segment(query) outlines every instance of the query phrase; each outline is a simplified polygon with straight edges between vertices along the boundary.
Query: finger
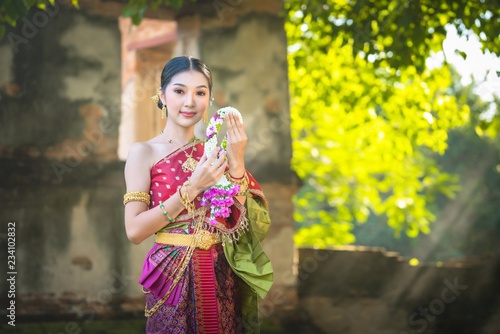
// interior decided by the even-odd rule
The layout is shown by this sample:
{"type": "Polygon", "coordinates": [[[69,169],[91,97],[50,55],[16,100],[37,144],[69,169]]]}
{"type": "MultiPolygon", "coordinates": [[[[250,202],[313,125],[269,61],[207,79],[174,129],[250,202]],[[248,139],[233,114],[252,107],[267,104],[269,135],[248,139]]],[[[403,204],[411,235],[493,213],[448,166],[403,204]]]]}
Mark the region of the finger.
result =
{"type": "Polygon", "coordinates": [[[231,113],[230,115],[229,113],[227,121],[228,125],[228,133],[234,132],[234,121],[231,113]]]}
{"type": "Polygon", "coordinates": [[[216,170],[216,172],[218,172],[220,178],[221,174],[223,174],[227,167],[227,161],[223,161],[223,163],[218,166],[216,170]]]}
{"type": "Polygon", "coordinates": [[[231,116],[230,123],[229,131],[230,133],[235,135],[235,136],[239,134],[239,128],[237,124],[236,116],[232,114],[231,116]]]}
{"type": "Polygon", "coordinates": [[[235,128],[240,129],[242,126],[242,124],[239,118],[235,113],[233,116],[233,119],[235,128]]]}
{"type": "Polygon", "coordinates": [[[243,125],[238,117],[235,114],[234,119],[234,125],[235,133],[239,134],[240,136],[244,135],[244,129],[243,125]]]}
{"type": "Polygon", "coordinates": [[[206,163],[207,157],[203,154],[195,168],[195,171],[201,168],[206,163]]]}
{"type": "Polygon", "coordinates": [[[229,128],[228,129],[228,130],[226,134],[227,144],[228,142],[228,144],[233,142],[236,135],[233,129],[229,128]]]}
{"type": "Polygon", "coordinates": [[[226,116],[228,117],[228,122],[231,127],[232,125],[232,123],[233,115],[234,114],[230,113],[226,116]]]}
{"type": "Polygon", "coordinates": [[[239,116],[235,113],[233,113],[231,114],[233,121],[234,119],[234,123],[236,127],[240,127],[242,124],[242,123],[239,116]]]}
{"type": "Polygon", "coordinates": [[[220,148],[216,147],[213,151],[209,157],[206,157],[206,162],[207,162],[211,165],[216,158],[217,160],[217,158],[220,148]]]}
{"type": "Polygon", "coordinates": [[[226,162],[227,158],[226,160],[227,154],[225,152],[224,153],[220,155],[220,156],[214,164],[214,165],[217,169],[219,167],[226,162]]]}
{"type": "Polygon", "coordinates": [[[226,155],[227,155],[226,151],[223,151],[219,156],[214,164],[215,168],[217,168],[226,161],[226,155]]]}
{"type": "Polygon", "coordinates": [[[199,161],[199,164],[203,164],[207,159],[207,157],[204,153],[199,161]]]}
{"type": "Polygon", "coordinates": [[[235,125],[235,115],[234,113],[230,113],[230,121],[232,125],[235,125]]]}
{"type": "Polygon", "coordinates": [[[215,168],[214,171],[216,172],[214,173],[220,174],[221,169],[222,171],[226,170],[227,164],[227,160],[219,160],[215,166],[214,164],[215,168]]]}

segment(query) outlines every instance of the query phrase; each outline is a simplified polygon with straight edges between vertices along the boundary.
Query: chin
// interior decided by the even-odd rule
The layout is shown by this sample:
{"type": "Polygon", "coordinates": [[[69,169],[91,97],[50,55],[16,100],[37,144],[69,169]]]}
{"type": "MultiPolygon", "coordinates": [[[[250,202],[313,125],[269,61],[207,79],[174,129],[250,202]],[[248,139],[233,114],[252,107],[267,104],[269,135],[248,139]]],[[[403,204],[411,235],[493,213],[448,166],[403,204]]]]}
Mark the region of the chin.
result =
{"type": "Polygon", "coordinates": [[[192,120],[184,120],[181,122],[179,122],[179,124],[185,127],[190,127],[194,126],[200,122],[202,120],[200,119],[194,119],[192,120]]]}

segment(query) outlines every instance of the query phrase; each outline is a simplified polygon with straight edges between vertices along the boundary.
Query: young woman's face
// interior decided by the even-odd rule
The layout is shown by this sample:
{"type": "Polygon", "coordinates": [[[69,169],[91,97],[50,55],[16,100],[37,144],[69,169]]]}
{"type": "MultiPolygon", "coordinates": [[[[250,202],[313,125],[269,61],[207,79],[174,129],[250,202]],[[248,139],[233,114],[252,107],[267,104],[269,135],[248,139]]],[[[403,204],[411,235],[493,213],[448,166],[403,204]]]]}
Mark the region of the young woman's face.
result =
{"type": "Polygon", "coordinates": [[[204,112],[206,112],[209,104],[209,87],[207,78],[201,73],[193,70],[178,73],[172,77],[170,82],[166,87],[161,101],[167,106],[168,114],[168,122],[173,122],[181,126],[188,127],[193,126],[202,119],[204,112]]]}

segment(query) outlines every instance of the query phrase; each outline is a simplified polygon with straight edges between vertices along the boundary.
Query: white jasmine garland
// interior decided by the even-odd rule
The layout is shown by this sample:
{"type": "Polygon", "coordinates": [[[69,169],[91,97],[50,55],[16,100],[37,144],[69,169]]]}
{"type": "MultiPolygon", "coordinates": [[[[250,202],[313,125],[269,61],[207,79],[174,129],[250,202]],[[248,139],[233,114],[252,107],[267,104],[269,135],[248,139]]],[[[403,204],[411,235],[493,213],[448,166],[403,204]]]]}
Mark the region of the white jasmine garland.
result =
{"type": "MultiPolygon", "coordinates": [[[[231,212],[230,208],[234,203],[233,197],[239,192],[239,185],[235,185],[228,181],[225,175],[223,175],[216,184],[204,192],[201,204],[210,206],[210,218],[209,223],[214,226],[217,217],[228,218],[231,212]]],[[[239,117],[239,121],[243,123],[242,117],[239,111],[232,107],[226,107],[218,110],[209,121],[206,132],[206,139],[204,153],[207,157],[211,155],[217,146],[217,136],[221,126],[228,114],[233,113],[239,117]]],[[[227,134],[225,135],[221,145],[222,149],[225,150],[227,141],[227,134]]]]}

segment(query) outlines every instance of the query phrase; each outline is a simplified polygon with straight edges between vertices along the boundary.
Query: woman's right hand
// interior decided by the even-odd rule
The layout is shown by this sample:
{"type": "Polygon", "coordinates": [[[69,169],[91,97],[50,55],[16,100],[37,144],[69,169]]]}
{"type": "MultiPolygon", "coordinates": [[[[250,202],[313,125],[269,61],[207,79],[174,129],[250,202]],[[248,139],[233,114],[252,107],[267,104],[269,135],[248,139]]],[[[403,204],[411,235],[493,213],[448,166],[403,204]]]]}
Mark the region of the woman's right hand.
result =
{"type": "Polygon", "coordinates": [[[226,151],[224,151],[219,155],[221,148],[216,148],[209,157],[205,155],[201,158],[192,174],[190,181],[190,187],[193,191],[188,191],[191,200],[199,194],[215,184],[223,175],[227,167],[226,151]]]}

